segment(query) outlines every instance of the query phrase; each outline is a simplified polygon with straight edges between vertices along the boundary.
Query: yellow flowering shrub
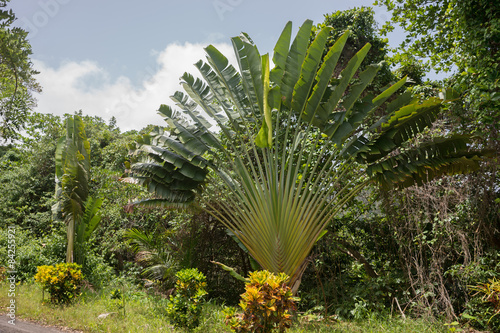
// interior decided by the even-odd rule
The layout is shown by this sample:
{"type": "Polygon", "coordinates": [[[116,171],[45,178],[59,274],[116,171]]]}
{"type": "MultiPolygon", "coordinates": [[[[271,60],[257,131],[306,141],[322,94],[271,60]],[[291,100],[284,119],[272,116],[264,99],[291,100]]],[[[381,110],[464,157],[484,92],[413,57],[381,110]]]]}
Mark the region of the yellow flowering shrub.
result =
{"type": "Polygon", "coordinates": [[[289,278],[286,274],[280,273],[276,275],[267,271],[255,271],[250,274],[246,287],[246,292],[241,297],[240,306],[244,313],[237,314],[235,308],[225,308],[226,317],[225,323],[230,326],[232,331],[240,333],[246,332],[267,333],[276,330],[283,332],[292,326],[292,312],[296,310],[296,303],[299,299],[294,297],[291,290],[286,284],[289,278]]]}
{"type": "Polygon", "coordinates": [[[78,294],[83,277],[81,271],[81,266],[74,263],[61,263],[54,266],[48,266],[46,265],[37,267],[37,273],[35,276],[35,281],[41,284],[43,289],[49,293],[50,297],[50,302],[54,304],[65,304],[71,302],[78,294]]]}

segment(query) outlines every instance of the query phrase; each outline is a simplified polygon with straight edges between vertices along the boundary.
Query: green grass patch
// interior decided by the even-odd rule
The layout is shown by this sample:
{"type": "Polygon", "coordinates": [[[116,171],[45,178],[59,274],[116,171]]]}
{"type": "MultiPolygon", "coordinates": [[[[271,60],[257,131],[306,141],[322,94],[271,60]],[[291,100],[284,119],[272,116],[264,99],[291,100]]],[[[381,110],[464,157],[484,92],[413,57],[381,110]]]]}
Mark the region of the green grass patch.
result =
{"type": "MultiPolygon", "coordinates": [[[[166,318],[165,305],[166,300],[160,296],[151,295],[132,286],[123,285],[119,288],[109,287],[97,292],[86,291],[72,304],[64,306],[57,306],[47,303],[48,295],[44,295],[46,302],[42,302],[42,289],[36,284],[23,284],[16,287],[16,319],[28,319],[50,325],[62,327],[68,327],[85,332],[156,332],[187,332],[173,327],[166,318]],[[98,316],[108,314],[105,318],[98,316]]],[[[320,322],[298,322],[287,332],[294,333],[304,333],[369,332],[378,333],[423,332],[436,333],[449,331],[443,322],[430,321],[422,319],[412,319],[402,320],[398,318],[376,318],[357,322],[339,321],[330,323],[320,322]]],[[[230,332],[224,321],[223,306],[209,302],[204,305],[201,325],[190,332],[230,332]]],[[[10,300],[8,296],[8,286],[4,282],[0,286],[0,312],[5,313],[10,300]]]]}

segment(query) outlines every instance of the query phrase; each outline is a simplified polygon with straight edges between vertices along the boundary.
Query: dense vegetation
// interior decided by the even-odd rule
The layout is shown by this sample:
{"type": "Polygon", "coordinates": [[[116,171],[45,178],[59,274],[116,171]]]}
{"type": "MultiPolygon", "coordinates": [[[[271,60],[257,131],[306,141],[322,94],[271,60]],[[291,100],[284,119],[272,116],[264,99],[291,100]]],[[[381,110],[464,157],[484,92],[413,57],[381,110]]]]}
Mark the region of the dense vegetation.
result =
{"type": "MultiPolygon", "coordinates": [[[[499,81],[498,72],[499,10],[488,1],[436,1],[424,7],[421,1],[378,1],[394,13],[393,23],[407,22],[408,39],[390,58],[387,43],[377,33],[371,8],[362,8],[325,15],[325,21],[315,26],[305,22],[290,49],[291,29],[288,25],[278,41],[273,69],[265,71],[269,60],[259,54],[246,34],[234,39],[244,71],[240,77],[214,48],[207,48],[209,64],[197,63],[212,91],[188,74],[183,77],[189,95],[219,122],[220,133],[210,133],[208,124],[194,108],[195,104],[178,94],[174,97],[182,112],[163,105],[159,111],[166,119],[165,127],[122,132],[112,119],[108,122],[80,111],[61,117],[25,111],[34,105],[30,92],[36,88],[29,58],[20,58],[26,73],[23,93],[2,85],[2,115],[15,114],[14,122],[3,121],[2,139],[17,138],[0,146],[0,266],[8,267],[9,226],[16,228],[16,267],[21,283],[32,285],[38,267],[74,260],[68,242],[74,235],[74,259],[83,266],[82,301],[106,312],[115,312],[124,318],[132,315],[126,302],[141,304],[156,316],[187,325],[220,330],[224,319],[220,304],[236,306],[245,288],[244,278],[262,268],[278,273],[284,271],[293,279],[290,287],[281,281],[282,290],[296,292],[301,323],[319,320],[323,325],[351,320],[383,321],[391,316],[411,320],[441,321],[499,333],[500,261],[500,172],[498,168],[499,81]],[[278,216],[292,206],[298,213],[283,220],[296,222],[293,228],[283,229],[279,241],[292,240],[283,251],[267,233],[266,216],[278,216]],[[340,99],[331,118],[301,116],[317,96],[318,111],[337,93],[340,99]],[[256,184],[278,183],[293,178],[286,186],[299,200],[279,200],[280,193],[256,184]],[[453,65],[457,69],[443,82],[424,78],[430,67],[440,71],[453,65]],[[204,291],[209,302],[217,328],[199,319],[204,291]],[[366,55],[357,52],[368,42],[373,44],[364,61],[354,65],[348,60],[366,55]],[[188,297],[179,291],[191,284],[188,271],[199,284],[188,297]],[[428,164],[414,164],[400,156],[428,156],[428,164]],[[398,142],[393,130],[403,122],[411,124],[398,142]],[[319,207],[336,213],[316,218],[312,212],[319,207]],[[403,170],[387,169],[389,159],[396,159],[403,170]],[[297,56],[308,64],[291,66],[287,60],[297,56]],[[413,117],[398,111],[402,106],[414,106],[413,117]],[[342,145],[359,147],[359,151],[343,154],[342,145]],[[483,7],[481,22],[468,16],[483,7]],[[438,152],[451,145],[447,155],[430,155],[431,148],[438,152]],[[270,102],[252,91],[270,92],[270,102]],[[329,48],[338,51],[338,62],[332,60],[329,48]],[[273,210],[270,201],[283,203],[282,209],[273,210]],[[290,163],[289,173],[273,178],[290,163]],[[25,101],[9,106],[14,96],[25,101]],[[284,152],[297,151],[287,160],[284,152]],[[303,227],[296,238],[289,236],[303,227]],[[340,118],[351,126],[347,131],[340,118]],[[431,27],[439,33],[426,34],[431,27]],[[308,235],[306,246],[299,242],[308,235]],[[305,91],[301,86],[318,87],[305,91]],[[400,88],[397,94],[387,87],[400,88]]],[[[22,31],[7,29],[13,13],[3,12],[2,34],[17,34],[28,56],[30,51],[22,31]]],[[[3,83],[13,75],[1,53],[3,83]]],[[[95,322],[88,329],[101,330],[95,322]]],[[[2,49],[10,50],[2,37],[2,49]]]]}
{"type": "Polygon", "coordinates": [[[27,39],[27,32],[22,29],[11,26],[16,18],[12,10],[4,10],[10,0],[1,0],[0,5],[0,102],[0,139],[15,139],[22,128],[29,111],[35,106],[35,100],[32,93],[40,91],[40,87],[36,82],[34,77],[38,72],[33,69],[33,65],[29,57],[32,53],[31,47],[27,39]]]}

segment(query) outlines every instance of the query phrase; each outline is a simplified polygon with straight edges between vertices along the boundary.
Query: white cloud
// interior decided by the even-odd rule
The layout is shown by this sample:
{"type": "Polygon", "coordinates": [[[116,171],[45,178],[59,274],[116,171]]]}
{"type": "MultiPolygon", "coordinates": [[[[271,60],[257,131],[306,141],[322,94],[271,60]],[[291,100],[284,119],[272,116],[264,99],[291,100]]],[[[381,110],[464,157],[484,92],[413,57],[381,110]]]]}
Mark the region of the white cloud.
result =
{"type": "MultiPolygon", "coordinates": [[[[176,91],[182,89],[179,85],[179,78],[186,71],[198,76],[197,69],[192,65],[200,59],[205,59],[205,54],[203,48],[207,45],[185,43],[183,44],[170,44],[161,52],[157,56],[157,68],[145,68],[146,78],[138,85],[134,85],[128,77],[124,75],[115,80],[111,81],[106,69],[91,61],[63,63],[59,68],[51,68],[39,61],[35,61],[35,67],[41,72],[36,78],[43,88],[43,93],[37,96],[38,104],[36,111],[43,113],[51,113],[57,115],[74,112],[81,109],[83,114],[99,116],[108,121],[114,115],[121,130],[140,129],[149,124],[163,124],[163,119],[155,112],[161,104],[174,105],[169,97],[176,91]]],[[[224,54],[230,58],[234,58],[232,47],[226,43],[214,45],[224,54]]]]}

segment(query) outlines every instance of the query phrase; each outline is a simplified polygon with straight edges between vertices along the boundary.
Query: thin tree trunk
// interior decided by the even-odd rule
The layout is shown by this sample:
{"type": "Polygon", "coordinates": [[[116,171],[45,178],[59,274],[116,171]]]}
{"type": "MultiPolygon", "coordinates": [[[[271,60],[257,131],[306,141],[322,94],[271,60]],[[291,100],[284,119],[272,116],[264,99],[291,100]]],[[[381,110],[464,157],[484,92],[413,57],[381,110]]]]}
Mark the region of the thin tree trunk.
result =
{"type": "Polygon", "coordinates": [[[344,240],[341,239],[337,237],[336,236],[335,241],[342,247],[344,248],[340,250],[342,251],[350,256],[359,262],[362,263],[367,273],[371,278],[375,278],[379,277],[379,274],[375,272],[375,271],[371,265],[362,254],[355,249],[354,250],[354,246],[344,240]]]}
{"type": "Polygon", "coordinates": [[[67,232],[67,248],[66,263],[70,263],[74,262],[74,257],[73,253],[74,247],[75,225],[75,222],[72,218],[68,223],[67,232]]]}

